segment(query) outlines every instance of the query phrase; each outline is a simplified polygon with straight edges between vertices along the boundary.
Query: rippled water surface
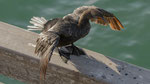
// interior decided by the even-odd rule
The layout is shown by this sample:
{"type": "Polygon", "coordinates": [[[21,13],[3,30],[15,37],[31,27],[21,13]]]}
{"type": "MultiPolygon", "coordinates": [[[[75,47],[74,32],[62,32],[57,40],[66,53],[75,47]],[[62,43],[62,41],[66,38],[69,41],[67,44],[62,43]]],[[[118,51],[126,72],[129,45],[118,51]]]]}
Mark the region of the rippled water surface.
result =
{"type": "Polygon", "coordinates": [[[75,44],[81,47],[85,48],[104,54],[104,55],[116,58],[122,60],[150,69],[150,55],[149,57],[150,48],[150,0],[0,0],[0,21],[2,21],[27,29],[26,26],[29,25],[29,21],[32,16],[42,16],[48,19],[54,18],[57,17],[62,17],[67,14],[70,13],[76,8],[80,6],[87,5],[95,5],[115,14],[120,20],[123,24],[125,28],[126,29],[120,32],[116,31],[112,31],[108,26],[106,27],[92,23],[92,27],[89,35],[83,39],[80,40],[75,44]]]}

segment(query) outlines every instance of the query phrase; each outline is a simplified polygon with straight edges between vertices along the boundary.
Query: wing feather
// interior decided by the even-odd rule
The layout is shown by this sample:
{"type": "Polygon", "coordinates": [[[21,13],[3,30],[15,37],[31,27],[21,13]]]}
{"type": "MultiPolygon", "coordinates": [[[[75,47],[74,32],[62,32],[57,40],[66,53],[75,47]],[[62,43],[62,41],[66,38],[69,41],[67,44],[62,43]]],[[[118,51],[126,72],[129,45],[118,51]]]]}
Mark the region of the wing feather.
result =
{"type": "Polygon", "coordinates": [[[90,22],[95,22],[96,24],[100,24],[105,26],[109,25],[110,26],[112,30],[119,30],[120,32],[121,28],[124,29],[123,25],[121,23],[118,19],[119,18],[116,18],[113,14],[106,11],[102,9],[97,9],[101,12],[98,13],[101,13],[103,15],[104,19],[102,19],[102,17],[93,18],[89,19],[92,21],[90,22]],[[104,21],[105,18],[106,21],[104,21]]]}
{"type": "Polygon", "coordinates": [[[120,21],[115,17],[114,18],[115,20],[119,26],[119,28],[120,26],[123,30],[124,28],[120,21]]]}
{"type": "Polygon", "coordinates": [[[57,46],[59,42],[60,37],[56,34],[49,31],[50,32],[46,32],[42,34],[40,34],[40,36],[37,40],[37,42],[35,50],[35,54],[36,54],[41,57],[40,64],[40,80],[43,81],[41,80],[45,79],[46,71],[49,60],[50,61],[53,51],[57,46]]]}

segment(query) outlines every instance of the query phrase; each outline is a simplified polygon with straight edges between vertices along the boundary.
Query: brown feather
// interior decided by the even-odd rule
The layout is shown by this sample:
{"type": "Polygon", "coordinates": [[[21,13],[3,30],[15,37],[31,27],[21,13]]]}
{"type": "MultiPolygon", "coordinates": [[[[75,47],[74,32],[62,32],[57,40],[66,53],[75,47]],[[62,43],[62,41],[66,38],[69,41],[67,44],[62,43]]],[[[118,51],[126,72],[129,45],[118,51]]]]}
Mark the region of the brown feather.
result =
{"type": "Polygon", "coordinates": [[[44,58],[43,56],[40,61],[40,80],[41,80],[45,79],[46,71],[49,60],[49,58],[47,57],[44,58]]]}
{"type": "MultiPolygon", "coordinates": [[[[46,72],[47,68],[47,66],[51,58],[53,51],[56,46],[50,45],[48,47],[47,45],[47,50],[43,52],[45,53],[42,53],[43,55],[41,57],[40,64],[40,79],[41,81],[45,79],[46,72]]],[[[54,42],[53,44],[55,44],[54,42]]],[[[41,55],[41,52],[40,54],[41,55]]]]}
{"type": "Polygon", "coordinates": [[[112,30],[116,30],[113,24],[110,22],[109,24],[112,30]]]}
{"type": "Polygon", "coordinates": [[[116,30],[116,28],[112,19],[111,17],[109,20],[110,24],[109,22],[111,28],[114,30],[116,30]]]}
{"type": "Polygon", "coordinates": [[[38,56],[40,50],[41,52],[43,48],[43,44],[42,40],[41,42],[42,38],[38,38],[35,50],[35,54],[37,54],[38,56]]]}
{"type": "Polygon", "coordinates": [[[98,23],[103,25],[106,26],[108,24],[105,22],[104,21],[102,18],[98,17],[97,20],[98,18],[98,23]]]}
{"type": "Polygon", "coordinates": [[[105,26],[108,25],[105,21],[104,23],[104,19],[103,21],[102,18],[99,17],[95,19],[94,18],[90,19],[92,21],[90,22],[95,22],[96,24],[100,24],[105,26]]]}
{"type": "Polygon", "coordinates": [[[49,32],[47,33],[46,33],[42,36],[41,36],[37,42],[36,49],[35,48],[35,53],[39,54],[37,55],[41,57],[40,64],[40,81],[43,81],[45,78],[47,66],[51,58],[53,51],[58,44],[59,40],[60,39],[58,35],[54,33],[49,32]]]}
{"type": "Polygon", "coordinates": [[[115,16],[113,17],[108,17],[104,16],[104,17],[106,20],[108,22],[107,24],[105,21],[104,23],[104,20],[100,17],[99,17],[95,19],[94,18],[90,19],[91,21],[96,23],[97,24],[106,25],[104,26],[108,25],[108,23],[109,23],[110,26],[112,30],[122,30],[119,28],[123,28],[122,24],[120,22],[115,16]]]}
{"type": "Polygon", "coordinates": [[[109,24],[111,28],[111,29],[116,30],[121,30],[121,28],[124,29],[123,25],[121,23],[113,14],[102,9],[97,9],[101,12],[95,12],[97,13],[93,12],[91,13],[94,15],[98,15],[98,13],[102,14],[102,15],[102,16],[95,16],[93,16],[98,18],[92,18],[90,19],[91,21],[96,23],[97,24],[105,25],[105,26],[109,24]],[[105,18],[103,19],[102,18],[102,17],[103,16],[105,18]],[[105,22],[104,20],[104,19],[107,20],[105,22]]]}
{"type": "Polygon", "coordinates": [[[116,30],[120,30],[119,25],[118,27],[117,22],[116,24],[113,18],[110,18],[110,24],[114,26],[112,27],[116,30]]]}
{"type": "Polygon", "coordinates": [[[120,21],[115,17],[114,16],[115,21],[116,21],[120,28],[124,29],[124,28],[120,21]]]}
{"type": "Polygon", "coordinates": [[[121,30],[119,26],[114,18],[112,18],[114,26],[115,26],[116,30],[121,30]]]}

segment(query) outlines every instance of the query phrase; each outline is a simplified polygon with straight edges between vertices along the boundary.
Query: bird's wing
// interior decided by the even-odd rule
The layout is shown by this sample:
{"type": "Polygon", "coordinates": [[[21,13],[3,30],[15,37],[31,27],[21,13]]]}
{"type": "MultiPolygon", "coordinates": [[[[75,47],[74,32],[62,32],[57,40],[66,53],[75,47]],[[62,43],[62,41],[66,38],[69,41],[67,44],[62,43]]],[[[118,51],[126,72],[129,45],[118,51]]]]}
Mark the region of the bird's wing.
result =
{"type": "Polygon", "coordinates": [[[123,29],[124,28],[120,21],[118,20],[116,16],[115,16],[111,13],[99,8],[95,9],[99,11],[99,14],[100,12],[102,16],[103,14],[103,19],[102,17],[92,18],[91,21],[96,23],[97,24],[106,25],[104,26],[109,25],[110,26],[112,30],[121,30],[121,27],[123,29]]]}
{"type": "Polygon", "coordinates": [[[37,40],[37,43],[35,49],[35,54],[36,54],[41,57],[40,64],[40,78],[42,81],[44,77],[45,78],[46,71],[49,60],[50,61],[53,51],[57,46],[59,42],[59,38],[60,38],[56,33],[49,31],[50,32],[45,32],[40,34],[40,36],[37,40]]]}

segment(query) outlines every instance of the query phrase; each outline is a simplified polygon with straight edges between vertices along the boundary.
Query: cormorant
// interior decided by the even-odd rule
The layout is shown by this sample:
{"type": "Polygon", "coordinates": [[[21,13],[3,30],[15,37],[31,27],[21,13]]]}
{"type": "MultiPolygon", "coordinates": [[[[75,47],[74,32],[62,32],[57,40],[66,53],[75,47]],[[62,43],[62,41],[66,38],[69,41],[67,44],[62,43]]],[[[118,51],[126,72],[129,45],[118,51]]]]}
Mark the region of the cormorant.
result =
{"type": "MultiPolygon", "coordinates": [[[[77,55],[83,54],[83,52],[77,47],[73,44],[73,43],[82,38],[86,36],[89,32],[91,27],[89,21],[90,20],[98,24],[105,25],[105,26],[108,25],[110,26],[112,30],[121,30],[121,28],[124,28],[120,21],[111,13],[104,10],[95,6],[83,6],[74,10],[73,13],[67,15],[62,18],[55,18],[51,20],[47,21],[45,18],[41,17],[32,17],[30,23],[34,25],[32,26],[28,26],[29,28],[29,30],[42,30],[36,42],[35,53],[36,54],[41,57],[40,64],[40,77],[41,79],[45,78],[46,71],[48,63],[50,60],[53,52],[55,48],[60,48],[64,46],[69,45],[71,44],[71,48],[72,48],[74,52],[78,53],[77,55]]],[[[69,56],[59,49],[58,50],[61,57],[66,57],[64,58],[69,59],[69,56]]],[[[67,62],[66,60],[65,62],[67,62]]],[[[72,53],[73,55],[73,52],[72,53]]]]}

